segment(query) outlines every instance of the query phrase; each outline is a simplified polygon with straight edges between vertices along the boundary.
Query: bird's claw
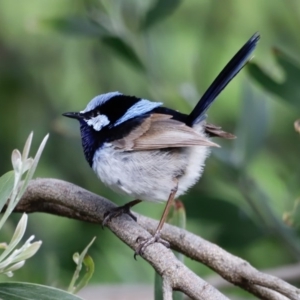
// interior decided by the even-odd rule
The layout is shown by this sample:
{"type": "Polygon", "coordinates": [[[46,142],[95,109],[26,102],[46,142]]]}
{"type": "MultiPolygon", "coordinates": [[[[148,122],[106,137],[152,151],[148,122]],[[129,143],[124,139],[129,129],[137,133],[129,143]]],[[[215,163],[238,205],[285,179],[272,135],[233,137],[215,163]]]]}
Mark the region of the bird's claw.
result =
{"type": "Polygon", "coordinates": [[[161,235],[159,231],[152,236],[150,238],[146,238],[139,236],[136,240],[137,244],[138,242],[139,244],[134,254],[134,258],[136,261],[137,256],[142,255],[143,255],[145,249],[150,245],[156,243],[160,243],[164,245],[165,247],[170,248],[170,243],[160,237],[161,235]]]}
{"type": "Polygon", "coordinates": [[[102,228],[104,228],[107,224],[108,222],[117,217],[125,213],[126,214],[127,214],[135,221],[137,221],[137,219],[135,215],[130,211],[130,207],[125,205],[111,209],[111,210],[106,212],[104,215],[104,216],[102,224],[102,228]]]}

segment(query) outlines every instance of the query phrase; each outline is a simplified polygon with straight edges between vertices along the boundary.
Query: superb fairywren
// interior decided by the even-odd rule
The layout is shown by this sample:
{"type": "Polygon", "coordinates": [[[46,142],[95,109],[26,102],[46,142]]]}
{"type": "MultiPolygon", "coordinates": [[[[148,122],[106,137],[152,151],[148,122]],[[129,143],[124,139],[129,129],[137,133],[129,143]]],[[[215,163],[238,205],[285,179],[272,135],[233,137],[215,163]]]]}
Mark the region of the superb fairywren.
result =
{"type": "Polygon", "coordinates": [[[141,240],[134,256],[142,253],[147,246],[155,242],[168,243],[160,238],[160,233],[172,202],[174,198],[183,194],[198,181],[203,171],[204,163],[210,152],[209,147],[219,147],[211,141],[209,137],[235,138],[232,134],[222,131],[220,127],[206,123],[206,111],[219,94],[248,61],[260,37],[259,34],[254,34],[229,62],[213,82],[189,115],[184,114],[162,106],[162,102],[154,102],[133,96],[127,96],[117,92],[111,92],[97,96],[91,100],[83,111],[65,113],[64,116],[79,120],[83,148],[86,159],[100,179],[104,183],[112,189],[136,199],[105,214],[103,222],[104,226],[108,221],[124,212],[136,219],[134,215],[130,213],[130,208],[143,200],[156,202],[167,201],[165,209],[153,238],[141,240]]]}

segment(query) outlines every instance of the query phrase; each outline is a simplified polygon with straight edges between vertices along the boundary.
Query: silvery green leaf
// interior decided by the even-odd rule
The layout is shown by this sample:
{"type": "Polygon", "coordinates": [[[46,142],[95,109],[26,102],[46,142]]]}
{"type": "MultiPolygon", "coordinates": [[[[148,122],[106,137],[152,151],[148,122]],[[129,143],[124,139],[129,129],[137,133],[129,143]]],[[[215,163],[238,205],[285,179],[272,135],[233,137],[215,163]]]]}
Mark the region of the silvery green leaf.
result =
{"type": "Polygon", "coordinates": [[[28,158],[24,161],[26,162],[23,162],[22,171],[23,174],[28,170],[30,169],[33,163],[33,159],[32,158],[28,158]]]}
{"type": "Polygon", "coordinates": [[[32,178],[36,168],[41,155],[44,148],[49,137],[49,134],[47,134],[42,141],[42,143],[41,143],[34,159],[32,165],[27,174],[23,183],[22,187],[21,187],[17,197],[17,201],[19,201],[24,193],[26,189],[29,182],[32,178]]]}
{"type": "Polygon", "coordinates": [[[35,242],[26,247],[18,256],[16,260],[13,261],[15,261],[26,260],[34,255],[39,249],[42,243],[42,241],[39,241],[35,242]]]}
{"type": "Polygon", "coordinates": [[[21,154],[19,151],[20,150],[14,149],[16,150],[13,150],[11,158],[12,162],[13,168],[17,173],[20,173],[22,163],[22,159],[21,154]]]}
{"type": "Polygon", "coordinates": [[[28,217],[27,214],[23,214],[16,228],[13,236],[8,246],[0,256],[0,262],[1,262],[11,253],[22,238],[25,232],[27,224],[28,217]]]}
{"type": "Polygon", "coordinates": [[[26,213],[24,213],[21,218],[15,230],[14,234],[10,243],[11,244],[17,245],[22,238],[25,232],[27,226],[28,216],[26,213]]]}
{"type": "Polygon", "coordinates": [[[21,261],[20,261],[12,265],[6,269],[5,268],[5,273],[3,274],[11,273],[9,272],[13,273],[12,272],[19,269],[24,266],[25,262],[25,260],[21,261]]]}
{"type": "Polygon", "coordinates": [[[10,196],[13,189],[14,183],[14,171],[10,171],[1,176],[0,179],[0,211],[2,211],[2,209],[6,203],[10,196]]]}
{"type": "Polygon", "coordinates": [[[23,149],[22,156],[22,160],[23,162],[27,160],[29,153],[30,149],[33,136],[33,132],[31,132],[27,139],[23,149]]]}
{"type": "Polygon", "coordinates": [[[31,235],[26,241],[23,245],[20,250],[23,251],[23,250],[28,248],[28,247],[31,243],[31,241],[36,237],[33,235],[31,235]]]}
{"type": "Polygon", "coordinates": [[[79,262],[79,259],[80,255],[77,251],[75,254],[74,252],[72,259],[73,257],[73,260],[77,266],[79,262]]]}
{"type": "Polygon", "coordinates": [[[6,249],[8,245],[6,244],[8,243],[3,242],[5,243],[0,243],[0,249],[6,249]]]}
{"type": "Polygon", "coordinates": [[[3,281],[0,285],[0,299],[3,300],[84,300],[79,297],[58,289],[51,287],[35,284],[28,283],[8,282],[4,283],[3,281]]]}
{"type": "MultiPolygon", "coordinates": [[[[4,274],[8,276],[8,277],[12,277],[13,276],[13,272],[9,271],[4,274]]],[[[3,299],[2,297],[1,300],[3,299]]]]}
{"type": "Polygon", "coordinates": [[[11,264],[12,260],[12,258],[14,257],[10,256],[8,258],[1,261],[0,266],[0,273],[3,273],[6,268],[11,264]]]}

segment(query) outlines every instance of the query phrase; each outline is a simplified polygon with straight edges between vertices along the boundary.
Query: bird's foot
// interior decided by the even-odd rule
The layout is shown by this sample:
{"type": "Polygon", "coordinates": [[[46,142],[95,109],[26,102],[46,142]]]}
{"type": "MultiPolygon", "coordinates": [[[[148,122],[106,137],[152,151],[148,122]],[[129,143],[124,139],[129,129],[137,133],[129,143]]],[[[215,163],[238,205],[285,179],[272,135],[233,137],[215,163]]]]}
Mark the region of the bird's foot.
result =
{"type": "Polygon", "coordinates": [[[162,240],[160,231],[157,231],[153,236],[149,238],[139,237],[137,238],[136,242],[140,243],[139,244],[134,254],[134,258],[136,261],[136,257],[143,254],[145,249],[150,245],[156,243],[160,243],[164,245],[165,247],[170,248],[170,244],[166,240],[162,240]]]}
{"type": "Polygon", "coordinates": [[[106,226],[108,222],[117,217],[125,213],[126,214],[128,214],[134,221],[138,221],[136,217],[130,210],[131,207],[141,202],[140,200],[134,200],[122,206],[114,208],[104,214],[104,218],[102,223],[102,227],[106,226]]]}

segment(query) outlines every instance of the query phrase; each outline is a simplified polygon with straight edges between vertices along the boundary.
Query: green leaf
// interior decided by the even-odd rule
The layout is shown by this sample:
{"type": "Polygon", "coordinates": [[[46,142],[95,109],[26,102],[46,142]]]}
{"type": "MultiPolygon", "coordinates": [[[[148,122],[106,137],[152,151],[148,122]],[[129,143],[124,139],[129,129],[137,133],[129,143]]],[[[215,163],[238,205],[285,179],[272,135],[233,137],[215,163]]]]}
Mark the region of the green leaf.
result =
{"type": "Polygon", "coordinates": [[[261,148],[266,137],[267,132],[268,118],[268,113],[267,109],[266,102],[262,95],[258,95],[254,94],[254,91],[247,88],[245,96],[243,98],[242,109],[239,122],[237,126],[238,129],[236,134],[237,138],[234,141],[234,149],[231,155],[231,160],[235,167],[246,167],[251,161],[257,153],[261,148]]]}
{"type": "Polygon", "coordinates": [[[163,294],[162,287],[163,283],[162,278],[157,272],[155,272],[155,276],[154,289],[154,299],[157,300],[163,300],[163,294]]]}
{"type": "Polygon", "coordinates": [[[86,286],[90,280],[94,272],[94,262],[91,256],[87,255],[84,258],[83,263],[86,269],[86,272],[82,278],[77,285],[75,289],[74,293],[76,293],[86,286]]]}
{"type": "Polygon", "coordinates": [[[14,171],[10,171],[1,176],[0,179],[0,210],[1,212],[4,205],[5,205],[13,189],[14,183],[14,171]]]}
{"type": "Polygon", "coordinates": [[[68,16],[70,17],[58,18],[48,19],[40,21],[41,24],[45,26],[58,31],[65,34],[76,35],[88,36],[99,37],[109,34],[108,30],[100,24],[79,16],[68,16]]]}
{"type": "Polygon", "coordinates": [[[155,24],[161,21],[165,18],[172,14],[182,2],[181,0],[156,0],[153,5],[146,14],[144,20],[143,20],[141,25],[141,29],[148,29],[154,25],[155,24]]]}
{"type": "Polygon", "coordinates": [[[41,285],[34,284],[28,283],[8,282],[6,283],[0,283],[0,299],[3,300],[56,300],[54,299],[63,300],[83,300],[79,297],[58,289],[41,285]]]}
{"type": "Polygon", "coordinates": [[[110,35],[111,36],[106,36],[101,39],[102,42],[108,47],[125,60],[138,69],[143,71],[145,68],[143,64],[138,56],[131,46],[130,46],[124,41],[120,38],[116,36],[110,35]]]}
{"type": "Polygon", "coordinates": [[[268,91],[278,96],[284,100],[300,109],[300,100],[299,102],[300,88],[299,82],[300,74],[300,67],[298,62],[292,60],[289,56],[282,52],[278,50],[274,50],[273,52],[276,60],[285,73],[285,79],[281,82],[276,81],[267,74],[258,64],[254,63],[250,63],[247,69],[252,77],[264,88],[268,91]]]}
{"type": "Polygon", "coordinates": [[[145,70],[144,66],[140,59],[132,47],[119,37],[110,33],[107,29],[100,24],[84,18],[76,16],[69,16],[71,17],[50,19],[41,21],[42,24],[46,26],[66,34],[71,34],[76,35],[96,37],[100,38],[103,43],[121,57],[130,63],[135,67],[140,70],[145,70]]]}
{"type": "Polygon", "coordinates": [[[91,242],[87,245],[80,255],[78,254],[80,253],[76,253],[73,255],[73,259],[77,265],[77,266],[73,275],[72,279],[68,288],[68,291],[73,293],[77,292],[83,287],[87,284],[91,277],[94,272],[94,263],[92,259],[92,258],[87,255],[88,250],[94,242],[96,238],[97,237],[94,237],[91,242]],[[77,280],[79,276],[79,274],[82,268],[82,264],[86,265],[86,273],[80,282],[78,286],[75,286],[77,280]]]}
{"type": "Polygon", "coordinates": [[[237,205],[229,202],[224,198],[217,198],[210,195],[209,196],[204,194],[199,195],[199,191],[197,189],[193,189],[190,193],[189,204],[189,220],[208,222],[216,226],[214,240],[218,245],[225,248],[232,247],[245,249],[262,237],[263,233],[256,222],[254,222],[246,212],[246,211],[237,205]],[[240,241],[237,245],[236,241],[240,241]]]}

